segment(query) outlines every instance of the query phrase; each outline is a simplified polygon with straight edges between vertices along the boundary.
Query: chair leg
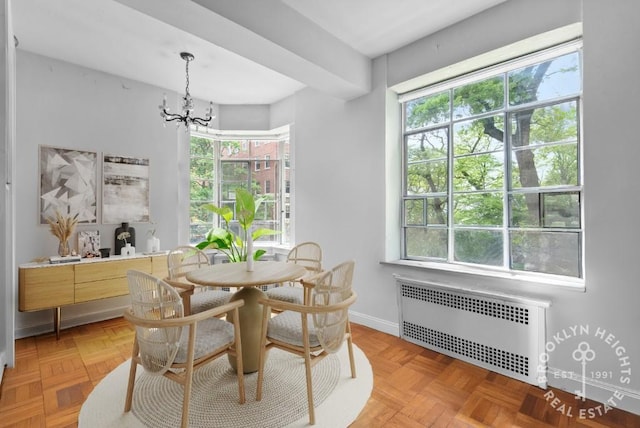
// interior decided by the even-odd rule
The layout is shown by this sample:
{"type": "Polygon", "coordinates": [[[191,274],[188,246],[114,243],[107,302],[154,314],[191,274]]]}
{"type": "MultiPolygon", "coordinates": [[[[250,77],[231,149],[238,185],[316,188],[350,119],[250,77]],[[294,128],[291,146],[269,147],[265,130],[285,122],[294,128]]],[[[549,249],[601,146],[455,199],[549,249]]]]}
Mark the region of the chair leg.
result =
{"type": "Polygon", "coordinates": [[[308,318],[306,314],[301,314],[301,322],[303,330],[304,357],[305,363],[306,382],[307,388],[308,407],[309,415],[309,421],[310,425],[315,425],[315,412],[312,385],[312,375],[311,354],[309,340],[308,318]]]}
{"type": "Polygon", "coordinates": [[[192,383],[193,365],[192,360],[191,363],[187,365],[185,376],[184,392],[182,412],[181,427],[186,428],[188,427],[189,409],[190,400],[192,383]]]}
{"type": "MultiPolygon", "coordinates": [[[[245,401],[244,371],[242,356],[241,333],[239,328],[234,328],[234,337],[235,341],[234,344],[236,356],[236,363],[238,383],[239,393],[239,403],[244,405],[245,401]]],[[[233,314],[234,326],[240,326],[238,307],[234,309],[233,314]]]]}
{"type": "Polygon", "coordinates": [[[195,341],[197,324],[194,324],[189,327],[189,339],[187,350],[187,363],[185,372],[182,413],[181,428],[188,428],[189,410],[189,406],[191,394],[193,370],[193,364],[195,349],[195,341]]]}
{"type": "Polygon", "coordinates": [[[132,405],[132,401],[134,386],[138,362],[137,363],[137,359],[139,351],[139,346],[137,340],[138,339],[134,339],[133,351],[132,352],[131,363],[129,375],[129,379],[127,389],[124,412],[130,412],[132,405]]]}
{"type": "Polygon", "coordinates": [[[349,356],[350,363],[351,375],[352,378],[356,378],[356,370],[354,357],[353,350],[352,338],[350,324],[351,323],[347,322],[347,344],[349,356]]]}
{"type": "Polygon", "coordinates": [[[315,412],[313,396],[312,385],[311,360],[309,353],[307,352],[304,358],[305,360],[306,383],[307,387],[308,408],[309,414],[309,421],[310,425],[315,425],[315,412]]]}
{"type": "Polygon", "coordinates": [[[262,391],[264,376],[264,368],[266,357],[266,340],[267,342],[266,333],[269,319],[270,309],[267,305],[263,305],[263,321],[261,331],[261,338],[259,356],[258,377],[257,381],[256,394],[256,401],[260,401],[262,397],[262,391]]]}

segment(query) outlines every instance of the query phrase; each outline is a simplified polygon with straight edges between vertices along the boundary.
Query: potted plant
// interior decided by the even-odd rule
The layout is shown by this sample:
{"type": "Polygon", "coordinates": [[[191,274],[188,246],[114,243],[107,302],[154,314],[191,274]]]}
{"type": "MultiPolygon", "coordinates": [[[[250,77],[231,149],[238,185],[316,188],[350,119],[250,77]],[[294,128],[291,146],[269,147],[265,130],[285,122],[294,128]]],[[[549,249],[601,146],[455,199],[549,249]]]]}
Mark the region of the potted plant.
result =
{"type": "MultiPolygon", "coordinates": [[[[239,187],[236,191],[236,219],[240,228],[240,234],[236,234],[230,226],[233,219],[233,211],[227,206],[219,207],[212,204],[203,205],[204,208],[220,216],[224,222],[223,227],[214,227],[207,234],[205,240],[195,246],[201,250],[210,249],[217,249],[226,254],[230,262],[236,262],[247,261],[247,257],[252,247],[252,242],[263,236],[275,235],[281,232],[272,229],[262,228],[251,230],[256,211],[265,198],[255,198],[250,192],[239,187]]],[[[253,260],[259,260],[262,255],[267,252],[263,249],[257,249],[253,254],[253,260]]]]}

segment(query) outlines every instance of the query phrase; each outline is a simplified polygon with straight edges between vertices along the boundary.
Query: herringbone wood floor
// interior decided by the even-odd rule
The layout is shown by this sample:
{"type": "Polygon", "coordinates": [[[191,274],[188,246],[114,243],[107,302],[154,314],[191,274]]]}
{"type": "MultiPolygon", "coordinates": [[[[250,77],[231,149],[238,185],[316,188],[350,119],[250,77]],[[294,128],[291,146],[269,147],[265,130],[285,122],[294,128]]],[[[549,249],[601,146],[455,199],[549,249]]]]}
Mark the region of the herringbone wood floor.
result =
{"type": "MultiPolygon", "coordinates": [[[[353,324],[354,342],[364,351],[372,365],[374,374],[374,388],[371,398],[352,427],[623,427],[640,427],[640,417],[615,409],[596,419],[579,419],[575,409],[572,417],[562,415],[547,403],[542,390],[406,342],[398,338],[353,324]]],[[[94,386],[109,372],[130,357],[133,335],[133,330],[123,318],[62,330],[60,341],[52,334],[22,339],[16,341],[17,367],[5,371],[0,400],[0,427],[77,427],[77,418],[82,404],[94,386]]],[[[571,394],[555,391],[564,403],[575,403],[571,394]]],[[[588,402],[582,406],[593,408],[598,403],[588,402]]]]}

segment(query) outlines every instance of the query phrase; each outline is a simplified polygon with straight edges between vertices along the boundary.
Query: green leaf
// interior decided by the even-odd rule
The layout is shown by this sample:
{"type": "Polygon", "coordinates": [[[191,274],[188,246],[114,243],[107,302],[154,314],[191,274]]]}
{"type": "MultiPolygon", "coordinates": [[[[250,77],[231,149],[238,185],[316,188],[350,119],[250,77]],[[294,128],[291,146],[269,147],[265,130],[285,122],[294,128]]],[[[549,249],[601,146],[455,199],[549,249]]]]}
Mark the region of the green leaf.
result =
{"type": "Polygon", "coordinates": [[[249,229],[254,220],[256,208],[253,196],[250,192],[239,187],[236,191],[236,211],[237,219],[241,227],[245,231],[249,229]]]}
{"type": "Polygon", "coordinates": [[[219,207],[215,205],[211,204],[205,204],[201,207],[216,214],[220,216],[227,224],[231,221],[233,217],[233,211],[227,206],[219,207]]]}
{"type": "Polygon", "coordinates": [[[259,249],[254,252],[253,257],[254,260],[259,260],[262,255],[266,253],[267,252],[263,249],[259,249]]]}
{"type": "Polygon", "coordinates": [[[263,228],[259,228],[261,229],[257,229],[252,232],[252,239],[255,241],[259,238],[263,236],[267,236],[274,235],[281,233],[281,231],[279,231],[271,229],[263,228]]]}

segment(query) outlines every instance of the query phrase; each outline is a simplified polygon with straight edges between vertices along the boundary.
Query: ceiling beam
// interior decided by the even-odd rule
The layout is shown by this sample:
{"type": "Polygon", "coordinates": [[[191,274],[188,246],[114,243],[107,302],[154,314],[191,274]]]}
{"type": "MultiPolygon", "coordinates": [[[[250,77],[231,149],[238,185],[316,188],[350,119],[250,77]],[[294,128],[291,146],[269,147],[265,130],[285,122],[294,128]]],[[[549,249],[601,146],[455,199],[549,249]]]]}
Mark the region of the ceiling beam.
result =
{"type": "Polygon", "coordinates": [[[308,19],[278,0],[244,0],[240,2],[224,0],[156,0],[152,2],[145,0],[115,0],[120,3],[191,34],[311,87],[341,99],[348,100],[364,95],[371,90],[371,60],[339,40],[308,19]]]}

